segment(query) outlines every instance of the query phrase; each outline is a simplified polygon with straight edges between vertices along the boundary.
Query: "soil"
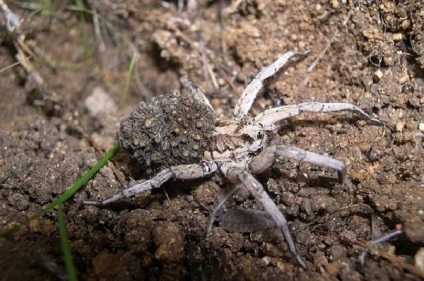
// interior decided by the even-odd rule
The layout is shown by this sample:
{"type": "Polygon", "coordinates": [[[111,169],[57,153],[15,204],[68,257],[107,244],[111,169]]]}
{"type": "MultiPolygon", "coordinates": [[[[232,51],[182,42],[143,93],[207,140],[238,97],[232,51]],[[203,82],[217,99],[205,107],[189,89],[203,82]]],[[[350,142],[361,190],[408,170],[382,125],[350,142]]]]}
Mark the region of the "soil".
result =
{"type": "MultiPolygon", "coordinates": [[[[64,205],[66,225],[79,280],[420,280],[419,272],[406,269],[405,262],[422,273],[424,238],[424,94],[424,9],[421,1],[283,1],[250,0],[232,1],[85,1],[86,12],[79,12],[74,2],[61,0],[45,7],[33,5],[51,1],[14,1],[9,8],[23,20],[21,27],[27,47],[34,52],[31,63],[44,80],[42,85],[34,83],[34,75],[15,63],[16,49],[4,26],[1,31],[0,60],[1,101],[0,106],[0,232],[22,221],[56,198],[81,177],[101,156],[93,147],[106,150],[114,144],[119,122],[137,107],[138,102],[181,88],[179,77],[186,75],[204,91],[221,118],[231,117],[234,104],[249,81],[264,67],[288,50],[311,50],[308,56],[286,67],[267,81],[252,110],[253,115],[272,107],[309,101],[353,103],[382,121],[385,126],[376,126],[352,114],[305,114],[281,124],[279,132],[282,142],[342,160],[347,164],[348,178],[345,184],[337,184],[335,172],[310,165],[281,160],[258,178],[289,221],[298,251],[307,264],[307,270],[301,269],[290,254],[280,232],[271,226],[251,233],[227,232],[216,222],[208,236],[209,210],[233,186],[218,175],[193,181],[172,181],[149,193],[99,208],[80,204],[84,200],[98,200],[108,198],[135,180],[149,178],[135,169],[128,156],[121,152],[113,161],[126,180],[122,185],[110,166],[105,167],[64,205]],[[380,249],[397,260],[390,261],[379,254],[369,255],[363,265],[358,261],[363,249],[359,244],[378,238],[397,229],[403,229],[403,234],[379,245],[380,249]],[[135,53],[137,59],[127,98],[122,96],[131,60],[135,53]]],[[[0,239],[0,280],[64,280],[64,268],[57,222],[57,211],[52,211],[27,225],[11,236],[0,239]]],[[[226,205],[227,209],[261,209],[249,195],[241,189],[226,205]]]]}

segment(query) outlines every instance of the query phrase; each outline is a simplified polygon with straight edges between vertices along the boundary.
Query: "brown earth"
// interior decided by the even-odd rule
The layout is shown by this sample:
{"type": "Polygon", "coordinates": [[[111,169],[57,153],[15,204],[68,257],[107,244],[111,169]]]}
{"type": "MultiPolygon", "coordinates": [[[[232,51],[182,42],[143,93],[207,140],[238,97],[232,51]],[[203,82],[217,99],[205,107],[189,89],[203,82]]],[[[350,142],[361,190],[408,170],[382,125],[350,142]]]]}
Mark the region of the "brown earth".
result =
{"type": "MultiPolygon", "coordinates": [[[[280,104],[291,104],[314,100],[325,102],[349,102],[357,105],[384,122],[385,126],[375,126],[350,114],[315,115],[306,114],[282,124],[280,134],[284,142],[345,161],[349,170],[346,184],[335,184],[335,172],[307,165],[281,161],[260,178],[272,198],[287,217],[300,254],[307,263],[308,270],[301,269],[292,258],[279,231],[273,228],[251,233],[225,232],[217,222],[209,236],[204,235],[210,218],[208,211],[231,186],[219,176],[187,182],[173,181],[148,194],[100,208],[82,205],[80,201],[104,199],[124,188],[109,166],[104,168],[64,206],[69,239],[80,280],[393,280],[420,280],[419,272],[412,272],[397,261],[390,261],[378,255],[370,255],[363,266],[357,261],[363,250],[357,243],[373,240],[396,229],[404,229],[404,234],[380,245],[384,251],[408,264],[423,263],[424,231],[424,161],[423,136],[424,7],[420,1],[277,1],[255,0],[227,1],[187,1],[192,4],[178,9],[177,1],[90,1],[85,2],[87,13],[80,13],[72,1],[55,1],[50,10],[38,10],[27,1],[9,3],[10,8],[23,19],[22,26],[26,44],[35,54],[31,63],[44,79],[42,87],[31,80],[31,76],[20,66],[14,66],[16,49],[5,28],[1,30],[0,61],[1,101],[0,106],[0,230],[5,230],[33,214],[67,189],[101,157],[93,147],[93,142],[105,150],[112,146],[119,123],[140,101],[181,88],[178,78],[185,75],[202,88],[221,116],[231,117],[232,107],[248,82],[263,67],[288,50],[313,50],[307,57],[281,71],[267,82],[253,109],[253,115],[280,104]],[[131,58],[135,53],[138,57],[128,96],[122,105],[121,100],[131,58]],[[320,57],[312,71],[307,69],[320,57]]],[[[10,237],[0,239],[0,280],[53,280],[63,278],[64,267],[57,225],[57,211],[32,222],[10,237]]],[[[241,191],[231,199],[226,208],[258,208],[247,192],[241,191]]],[[[124,173],[127,182],[141,177],[133,172],[125,155],[120,153],[113,162],[124,173]]]]}

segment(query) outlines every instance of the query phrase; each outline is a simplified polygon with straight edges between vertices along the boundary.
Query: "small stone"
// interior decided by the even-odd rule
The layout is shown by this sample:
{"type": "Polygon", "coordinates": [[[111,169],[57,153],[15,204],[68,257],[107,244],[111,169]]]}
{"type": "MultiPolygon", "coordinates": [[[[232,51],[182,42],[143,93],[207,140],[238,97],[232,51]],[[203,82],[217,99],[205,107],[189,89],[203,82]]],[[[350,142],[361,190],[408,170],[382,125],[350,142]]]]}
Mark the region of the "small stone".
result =
{"type": "Polygon", "coordinates": [[[29,205],[29,202],[28,197],[22,194],[18,193],[13,193],[8,199],[8,203],[10,204],[18,210],[21,211],[28,209],[29,205]]]}
{"type": "Polygon", "coordinates": [[[31,232],[37,233],[38,231],[39,233],[41,228],[40,221],[38,220],[31,220],[29,224],[29,229],[30,227],[31,232]]]}
{"type": "Polygon", "coordinates": [[[401,33],[394,33],[392,36],[393,40],[395,41],[399,41],[403,40],[403,34],[401,33]]]}
{"type": "Polygon", "coordinates": [[[424,271],[424,248],[420,248],[417,252],[414,257],[414,262],[416,267],[417,267],[422,271],[424,271]]]}
{"type": "Polygon", "coordinates": [[[378,29],[376,28],[372,28],[370,29],[366,29],[362,31],[362,33],[366,38],[371,39],[375,39],[380,38],[380,34],[378,29]]]}
{"type": "Polygon", "coordinates": [[[393,57],[391,56],[385,56],[384,58],[383,56],[383,61],[385,65],[390,66],[392,66],[394,63],[393,57]]]}
{"type": "Polygon", "coordinates": [[[396,131],[398,132],[402,132],[404,128],[405,124],[405,122],[400,120],[396,123],[396,131]]]}
{"type": "Polygon", "coordinates": [[[262,259],[264,262],[266,266],[270,264],[271,260],[272,259],[268,256],[264,256],[262,259]]]}
{"type": "Polygon", "coordinates": [[[327,263],[329,264],[325,265],[325,268],[327,272],[330,276],[338,276],[340,272],[341,266],[340,262],[333,262],[331,263],[327,263]]]}
{"type": "Polygon", "coordinates": [[[381,70],[379,68],[378,70],[374,72],[373,77],[373,78],[375,82],[379,82],[383,76],[383,74],[381,70]]]}
{"type": "Polygon", "coordinates": [[[402,76],[398,79],[398,83],[401,84],[403,84],[407,82],[408,80],[409,82],[409,74],[405,71],[404,71],[402,76]]]}
{"type": "Polygon", "coordinates": [[[331,3],[333,9],[338,10],[340,9],[340,5],[339,1],[335,0],[332,0],[331,3]]]}
{"type": "Polygon", "coordinates": [[[106,113],[111,114],[116,112],[117,111],[117,107],[115,103],[105,91],[100,87],[95,87],[92,92],[91,95],[88,96],[84,102],[84,104],[87,110],[91,116],[96,116],[100,113],[106,113]]]}
{"type": "Polygon", "coordinates": [[[320,267],[324,266],[328,264],[328,261],[324,253],[320,251],[319,251],[315,254],[314,259],[314,263],[316,267],[320,267]]]}
{"type": "Polygon", "coordinates": [[[245,34],[251,37],[257,38],[261,36],[261,33],[259,29],[252,24],[248,22],[244,22],[242,25],[242,28],[245,34]]]}

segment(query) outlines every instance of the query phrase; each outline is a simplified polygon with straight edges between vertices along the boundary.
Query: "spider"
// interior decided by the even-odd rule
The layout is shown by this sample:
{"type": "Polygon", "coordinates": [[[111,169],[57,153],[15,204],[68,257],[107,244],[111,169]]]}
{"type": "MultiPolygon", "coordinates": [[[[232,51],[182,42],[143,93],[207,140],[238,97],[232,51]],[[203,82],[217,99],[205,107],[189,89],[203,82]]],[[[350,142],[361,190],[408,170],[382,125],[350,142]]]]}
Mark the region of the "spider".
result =
{"type": "Polygon", "coordinates": [[[299,115],[303,112],[324,112],[353,111],[371,122],[380,123],[377,119],[373,118],[357,106],[347,103],[331,103],[309,102],[272,108],[252,117],[248,113],[258,93],[263,86],[264,80],[273,75],[291,59],[296,56],[304,56],[310,52],[289,51],[281,56],[274,62],[260,71],[246,88],[235,106],[233,119],[219,121],[208,99],[201,90],[185,77],[180,79],[182,84],[190,91],[187,95],[175,90],[168,95],[158,96],[148,103],[142,102],[136,110],[126,119],[122,121],[120,130],[117,134],[117,139],[122,148],[130,153],[138,162],[142,168],[155,174],[152,178],[128,188],[102,201],[85,201],[85,204],[101,206],[159,187],[170,179],[187,180],[206,177],[213,173],[218,172],[235,184],[236,188],[246,188],[250,193],[262,206],[282,232],[291,253],[302,268],[307,266],[298,253],[285,217],[267,193],[262,185],[253,175],[263,173],[279,158],[290,159],[310,163],[322,167],[336,170],[340,182],[345,181],[346,169],[344,162],[330,157],[307,151],[293,146],[283,145],[271,145],[270,141],[277,133],[276,122],[299,115]]]}

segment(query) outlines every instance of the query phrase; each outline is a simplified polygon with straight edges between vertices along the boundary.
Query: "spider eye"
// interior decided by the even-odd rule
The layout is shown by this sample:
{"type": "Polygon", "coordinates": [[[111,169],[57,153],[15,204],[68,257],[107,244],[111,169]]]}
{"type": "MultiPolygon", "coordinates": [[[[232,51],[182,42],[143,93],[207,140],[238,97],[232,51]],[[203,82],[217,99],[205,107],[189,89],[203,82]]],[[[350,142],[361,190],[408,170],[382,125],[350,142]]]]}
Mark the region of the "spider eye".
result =
{"type": "Polygon", "coordinates": [[[258,132],[257,135],[257,139],[263,139],[264,135],[262,132],[258,132]]]}
{"type": "Polygon", "coordinates": [[[252,136],[251,136],[248,134],[244,134],[242,135],[243,139],[248,141],[253,139],[252,136]]]}

